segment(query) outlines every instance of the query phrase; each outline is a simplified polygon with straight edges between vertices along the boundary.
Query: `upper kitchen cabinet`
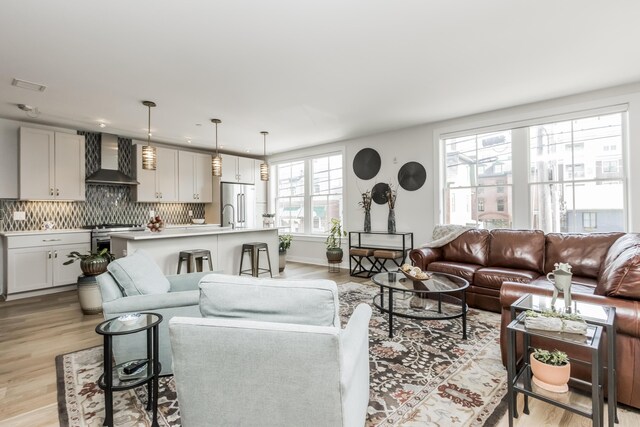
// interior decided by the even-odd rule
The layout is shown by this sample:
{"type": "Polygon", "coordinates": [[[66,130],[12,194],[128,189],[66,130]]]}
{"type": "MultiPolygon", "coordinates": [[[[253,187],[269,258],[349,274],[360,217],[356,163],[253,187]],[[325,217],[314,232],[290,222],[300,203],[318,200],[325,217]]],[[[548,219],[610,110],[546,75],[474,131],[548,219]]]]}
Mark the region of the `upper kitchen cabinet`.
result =
{"type": "Polygon", "coordinates": [[[213,199],[212,190],[212,168],[210,155],[185,151],[179,151],[179,200],[182,202],[211,203],[213,199]]]}
{"type": "Polygon", "coordinates": [[[232,182],[248,184],[255,184],[254,170],[254,159],[225,154],[221,154],[222,162],[222,171],[221,182],[232,182]]]}
{"type": "Polygon", "coordinates": [[[47,130],[21,127],[20,132],[19,155],[19,198],[25,200],[71,200],[80,201],[85,200],[85,141],[84,136],[47,130]]]}
{"type": "Polygon", "coordinates": [[[176,202],[179,200],[178,195],[178,150],[160,147],[156,147],[157,160],[156,161],[156,170],[146,170],[142,168],[142,144],[136,144],[136,159],[137,179],[140,183],[136,188],[136,201],[141,202],[176,202]]]}

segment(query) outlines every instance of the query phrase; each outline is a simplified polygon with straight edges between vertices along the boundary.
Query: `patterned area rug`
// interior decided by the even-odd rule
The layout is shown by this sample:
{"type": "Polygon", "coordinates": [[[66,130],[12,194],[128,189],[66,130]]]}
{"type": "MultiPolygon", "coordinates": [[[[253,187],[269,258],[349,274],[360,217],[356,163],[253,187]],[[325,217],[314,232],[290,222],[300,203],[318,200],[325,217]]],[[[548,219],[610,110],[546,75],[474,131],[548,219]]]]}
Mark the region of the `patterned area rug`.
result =
{"type": "MultiPolygon", "coordinates": [[[[374,308],[370,326],[371,387],[367,426],[471,426],[494,425],[507,410],[502,399],[506,393],[506,373],[500,361],[499,340],[500,315],[472,309],[468,314],[468,340],[462,341],[462,319],[439,321],[420,321],[394,317],[394,338],[389,340],[387,317],[374,308]]],[[[102,370],[102,347],[96,347],[56,357],[58,384],[59,414],[61,426],[102,426],[104,413],[104,396],[96,383],[102,370]]],[[[146,386],[134,390],[114,393],[114,423],[119,426],[151,426],[150,418],[144,407],[147,400],[146,386]]],[[[160,426],[180,426],[180,416],[173,377],[163,377],[160,382],[159,421],[160,426]]],[[[344,323],[358,303],[371,303],[373,296],[379,291],[378,287],[353,283],[340,285],[340,311],[344,323]]],[[[396,299],[396,303],[414,305],[411,299],[396,299]]]]}

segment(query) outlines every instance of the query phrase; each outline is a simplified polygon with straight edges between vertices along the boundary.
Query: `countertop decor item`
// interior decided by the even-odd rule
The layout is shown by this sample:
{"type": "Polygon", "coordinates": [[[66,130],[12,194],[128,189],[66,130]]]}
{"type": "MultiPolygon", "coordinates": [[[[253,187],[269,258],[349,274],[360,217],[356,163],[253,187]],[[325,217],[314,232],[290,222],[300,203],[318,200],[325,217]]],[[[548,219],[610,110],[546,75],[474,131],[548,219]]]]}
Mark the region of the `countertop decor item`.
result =
{"type": "Polygon", "coordinates": [[[194,224],[196,224],[200,225],[205,223],[205,219],[201,218],[192,218],[191,222],[194,224]]]}
{"type": "Polygon", "coordinates": [[[361,179],[368,180],[376,176],[380,170],[381,164],[381,159],[379,153],[375,150],[371,148],[364,148],[355,155],[353,162],[353,169],[356,176],[361,179]]]}
{"type": "Polygon", "coordinates": [[[147,225],[147,227],[150,231],[155,232],[161,232],[164,228],[164,223],[163,221],[159,216],[155,216],[155,217],[151,219],[147,225]]]}
{"type": "Polygon", "coordinates": [[[262,213],[263,221],[263,227],[267,228],[271,228],[274,227],[275,223],[275,213],[264,213],[263,215],[262,213]]]}
{"type": "Polygon", "coordinates": [[[540,387],[548,391],[556,393],[564,393],[568,391],[568,382],[570,377],[571,369],[570,363],[567,354],[561,351],[557,350],[552,351],[536,348],[530,356],[531,369],[533,373],[533,382],[540,387]]]}
{"type": "Polygon", "coordinates": [[[156,170],[157,160],[157,155],[156,148],[151,145],[151,128],[150,124],[151,120],[151,108],[156,106],[155,102],[149,101],[143,101],[142,104],[148,107],[148,126],[147,145],[142,147],[142,168],[146,170],[156,170]]]}

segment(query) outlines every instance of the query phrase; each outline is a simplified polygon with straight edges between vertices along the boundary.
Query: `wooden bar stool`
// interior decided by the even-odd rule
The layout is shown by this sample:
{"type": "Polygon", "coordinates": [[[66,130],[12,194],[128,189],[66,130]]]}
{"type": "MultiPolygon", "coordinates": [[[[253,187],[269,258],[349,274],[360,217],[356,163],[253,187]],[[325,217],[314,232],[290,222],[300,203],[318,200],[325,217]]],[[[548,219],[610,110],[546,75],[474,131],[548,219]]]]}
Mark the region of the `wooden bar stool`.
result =
{"type": "Polygon", "coordinates": [[[250,273],[254,277],[258,277],[259,274],[268,272],[272,278],[272,273],[268,245],[262,242],[250,242],[252,243],[243,244],[242,249],[239,275],[247,274],[250,273]],[[268,268],[259,268],[259,254],[262,252],[266,252],[268,264],[268,268]],[[249,253],[251,262],[251,268],[249,269],[243,270],[243,264],[244,256],[247,252],[249,253]]]}
{"type": "Polygon", "coordinates": [[[203,261],[208,259],[209,270],[213,272],[213,266],[211,256],[211,251],[204,249],[194,249],[192,250],[187,250],[179,252],[179,260],[177,270],[177,274],[180,274],[182,264],[185,260],[187,263],[187,273],[198,272],[203,272],[203,261]]]}

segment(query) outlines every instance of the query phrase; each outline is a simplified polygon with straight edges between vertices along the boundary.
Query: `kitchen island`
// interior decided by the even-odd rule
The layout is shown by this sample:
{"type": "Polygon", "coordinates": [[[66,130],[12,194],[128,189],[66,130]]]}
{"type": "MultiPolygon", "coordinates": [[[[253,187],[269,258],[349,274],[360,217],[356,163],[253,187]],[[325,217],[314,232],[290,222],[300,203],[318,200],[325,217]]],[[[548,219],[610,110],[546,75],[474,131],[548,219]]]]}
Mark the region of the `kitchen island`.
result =
{"type": "MultiPolygon", "coordinates": [[[[116,234],[111,236],[111,252],[117,257],[121,257],[140,249],[147,251],[154,259],[165,274],[176,274],[180,251],[194,249],[206,249],[211,252],[214,271],[221,271],[226,274],[238,275],[239,270],[242,245],[251,242],[263,242],[268,244],[273,276],[278,276],[278,230],[274,228],[241,228],[233,229],[229,227],[209,226],[187,226],[180,228],[168,228],[158,233],[146,231],[116,234]]],[[[260,262],[261,267],[267,267],[266,256],[262,255],[260,262]]],[[[250,268],[250,260],[248,254],[245,259],[243,268],[250,268]]],[[[181,270],[186,272],[186,264],[181,270]]],[[[205,262],[204,270],[208,268],[205,262]]]]}

